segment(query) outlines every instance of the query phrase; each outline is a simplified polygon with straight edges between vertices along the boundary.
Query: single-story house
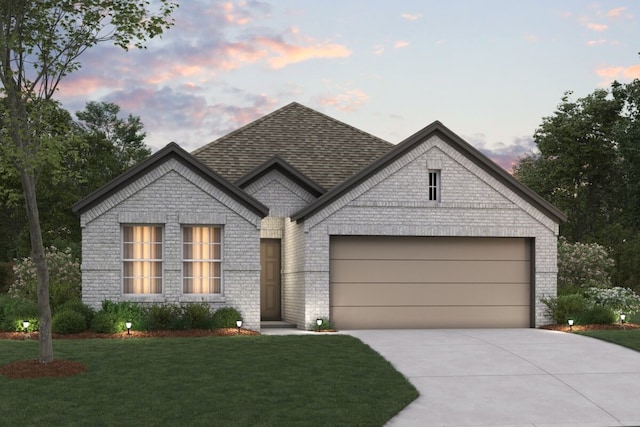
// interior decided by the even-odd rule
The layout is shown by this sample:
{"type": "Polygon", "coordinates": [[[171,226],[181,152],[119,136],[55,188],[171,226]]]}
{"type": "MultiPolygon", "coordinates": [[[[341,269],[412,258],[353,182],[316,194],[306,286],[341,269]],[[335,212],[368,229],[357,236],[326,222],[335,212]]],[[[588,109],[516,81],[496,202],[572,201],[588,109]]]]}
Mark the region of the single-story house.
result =
{"type": "Polygon", "coordinates": [[[309,330],[318,318],[328,319],[338,328],[536,327],[549,321],[539,298],[556,295],[558,227],[565,215],[436,120],[396,146],[300,104],[291,103],[189,154],[173,142],[74,205],[82,224],[82,301],[96,308],[105,300],[151,303],[208,303],[214,308],[231,305],[241,311],[246,327],[259,331],[262,320],[283,320],[309,330]]]}

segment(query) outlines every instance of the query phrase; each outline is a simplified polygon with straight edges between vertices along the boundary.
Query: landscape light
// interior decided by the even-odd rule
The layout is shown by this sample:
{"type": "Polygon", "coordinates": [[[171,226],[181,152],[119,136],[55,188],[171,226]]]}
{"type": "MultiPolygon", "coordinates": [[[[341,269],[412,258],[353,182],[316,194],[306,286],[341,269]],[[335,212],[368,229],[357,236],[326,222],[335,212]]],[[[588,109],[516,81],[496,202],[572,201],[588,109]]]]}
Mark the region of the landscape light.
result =
{"type": "Polygon", "coordinates": [[[626,315],[624,314],[620,314],[621,323],[624,323],[626,318],[626,315]]]}
{"type": "Polygon", "coordinates": [[[28,320],[23,320],[22,324],[25,331],[25,333],[26,333],[30,324],[30,321],[28,320]]]}
{"type": "Polygon", "coordinates": [[[127,335],[130,335],[130,331],[132,326],[132,322],[131,321],[127,321],[126,323],[125,321],[125,325],[127,329],[127,335]]]}
{"type": "Polygon", "coordinates": [[[317,326],[320,327],[321,327],[321,326],[323,322],[324,321],[320,318],[319,317],[316,321],[317,326]]]}
{"type": "Polygon", "coordinates": [[[243,322],[241,319],[240,319],[236,321],[237,331],[238,335],[240,334],[240,330],[242,326],[243,322]]]}
{"type": "Polygon", "coordinates": [[[569,319],[568,321],[569,327],[570,325],[570,330],[572,330],[572,327],[574,323],[574,320],[573,319],[569,319]]]}

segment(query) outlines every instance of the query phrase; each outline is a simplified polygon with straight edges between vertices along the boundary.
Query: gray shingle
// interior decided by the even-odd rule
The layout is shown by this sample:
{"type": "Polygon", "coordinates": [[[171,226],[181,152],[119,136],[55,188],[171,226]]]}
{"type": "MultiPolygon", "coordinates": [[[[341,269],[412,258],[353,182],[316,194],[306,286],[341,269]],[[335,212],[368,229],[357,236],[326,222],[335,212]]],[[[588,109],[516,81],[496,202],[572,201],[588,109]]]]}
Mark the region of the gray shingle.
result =
{"type": "Polygon", "coordinates": [[[275,155],[280,157],[325,189],[329,190],[353,175],[390,150],[393,144],[362,131],[295,102],[293,102],[251,123],[196,150],[192,153],[196,158],[227,179],[234,182],[275,155]]]}

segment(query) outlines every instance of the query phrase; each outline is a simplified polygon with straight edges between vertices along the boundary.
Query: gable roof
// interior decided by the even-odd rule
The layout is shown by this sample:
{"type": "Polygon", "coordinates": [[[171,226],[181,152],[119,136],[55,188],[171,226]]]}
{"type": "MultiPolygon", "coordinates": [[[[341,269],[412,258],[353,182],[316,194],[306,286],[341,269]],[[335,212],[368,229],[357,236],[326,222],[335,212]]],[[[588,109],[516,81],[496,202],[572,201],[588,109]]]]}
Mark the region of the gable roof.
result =
{"type": "Polygon", "coordinates": [[[533,191],[518,181],[498,165],[438,121],[435,121],[429,125],[395,146],[383,156],[312,203],[294,214],[290,219],[300,222],[311,216],[359,184],[414,148],[433,136],[437,136],[496,179],[541,211],[550,218],[558,223],[567,220],[566,215],[560,210],[533,191]]]}
{"type": "Polygon", "coordinates": [[[328,190],[343,182],[390,150],[394,145],[300,104],[293,102],[192,152],[192,155],[230,181],[235,182],[276,155],[321,187],[328,190]]]}
{"type": "Polygon", "coordinates": [[[166,146],[102,187],[91,193],[74,205],[71,210],[77,214],[81,214],[127,186],[132,181],[141,177],[160,164],[172,158],[180,162],[211,183],[248,209],[263,218],[268,215],[269,209],[261,203],[210,169],[192,156],[175,143],[171,142],[166,146]]]}
{"type": "Polygon", "coordinates": [[[321,187],[302,173],[278,156],[274,156],[235,182],[237,186],[243,189],[271,171],[276,170],[286,177],[317,198],[327,191],[321,187]]]}

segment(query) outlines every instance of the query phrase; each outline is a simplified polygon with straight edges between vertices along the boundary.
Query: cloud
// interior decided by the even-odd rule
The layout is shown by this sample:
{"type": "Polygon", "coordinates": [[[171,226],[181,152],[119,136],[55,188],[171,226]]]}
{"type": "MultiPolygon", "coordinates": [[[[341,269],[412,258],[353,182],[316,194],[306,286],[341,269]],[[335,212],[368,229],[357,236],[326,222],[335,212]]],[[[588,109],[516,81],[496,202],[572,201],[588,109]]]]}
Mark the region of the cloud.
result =
{"type": "Polygon", "coordinates": [[[591,40],[586,43],[589,46],[593,46],[605,44],[607,41],[604,39],[601,39],[597,40],[591,40]]]}
{"type": "Polygon", "coordinates": [[[624,67],[620,66],[606,67],[596,68],[595,73],[603,79],[600,83],[600,87],[605,87],[615,80],[632,80],[640,77],[640,64],[624,67]]]}
{"type": "Polygon", "coordinates": [[[422,14],[418,14],[404,13],[400,15],[402,16],[401,17],[406,20],[413,21],[420,19],[422,16],[422,14]]]}
{"type": "Polygon", "coordinates": [[[303,41],[308,45],[298,44],[298,45],[286,42],[278,38],[261,37],[257,37],[254,41],[256,45],[270,50],[268,61],[269,65],[275,69],[279,69],[288,65],[308,60],[321,58],[325,59],[332,58],[342,58],[350,56],[351,53],[349,49],[342,45],[324,42],[317,42],[311,38],[307,38],[303,41]]]}
{"type": "Polygon", "coordinates": [[[514,137],[509,145],[502,142],[490,144],[486,141],[486,136],[483,134],[474,134],[473,136],[465,138],[468,142],[500,166],[505,170],[510,172],[517,163],[520,158],[537,150],[535,142],[531,136],[521,137],[514,137]]]}
{"type": "Polygon", "coordinates": [[[400,40],[400,41],[395,42],[394,47],[395,48],[397,49],[402,48],[409,46],[409,42],[400,40]]]}
{"type": "Polygon", "coordinates": [[[608,29],[608,25],[604,24],[598,24],[589,22],[589,23],[586,24],[586,27],[594,31],[598,32],[602,32],[608,29]]]}
{"type": "Polygon", "coordinates": [[[381,55],[384,53],[385,49],[383,45],[375,45],[374,48],[373,53],[376,55],[381,55]]]}
{"type": "Polygon", "coordinates": [[[624,7],[619,7],[609,10],[606,14],[606,16],[613,18],[618,17],[628,8],[624,7]]]}
{"type": "Polygon", "coordinates": [[[369,96],[361,90],[344,87],[332,84],[329,80],[325,82],[330,88],[330,90],[337,90],[341,92],[337,94],[318,97],[315,101],[320,104],[325,106],[329,106],[342,111],[351,112],[355,111],[361,107],[365,103],[369,101],[369,96]]]}

